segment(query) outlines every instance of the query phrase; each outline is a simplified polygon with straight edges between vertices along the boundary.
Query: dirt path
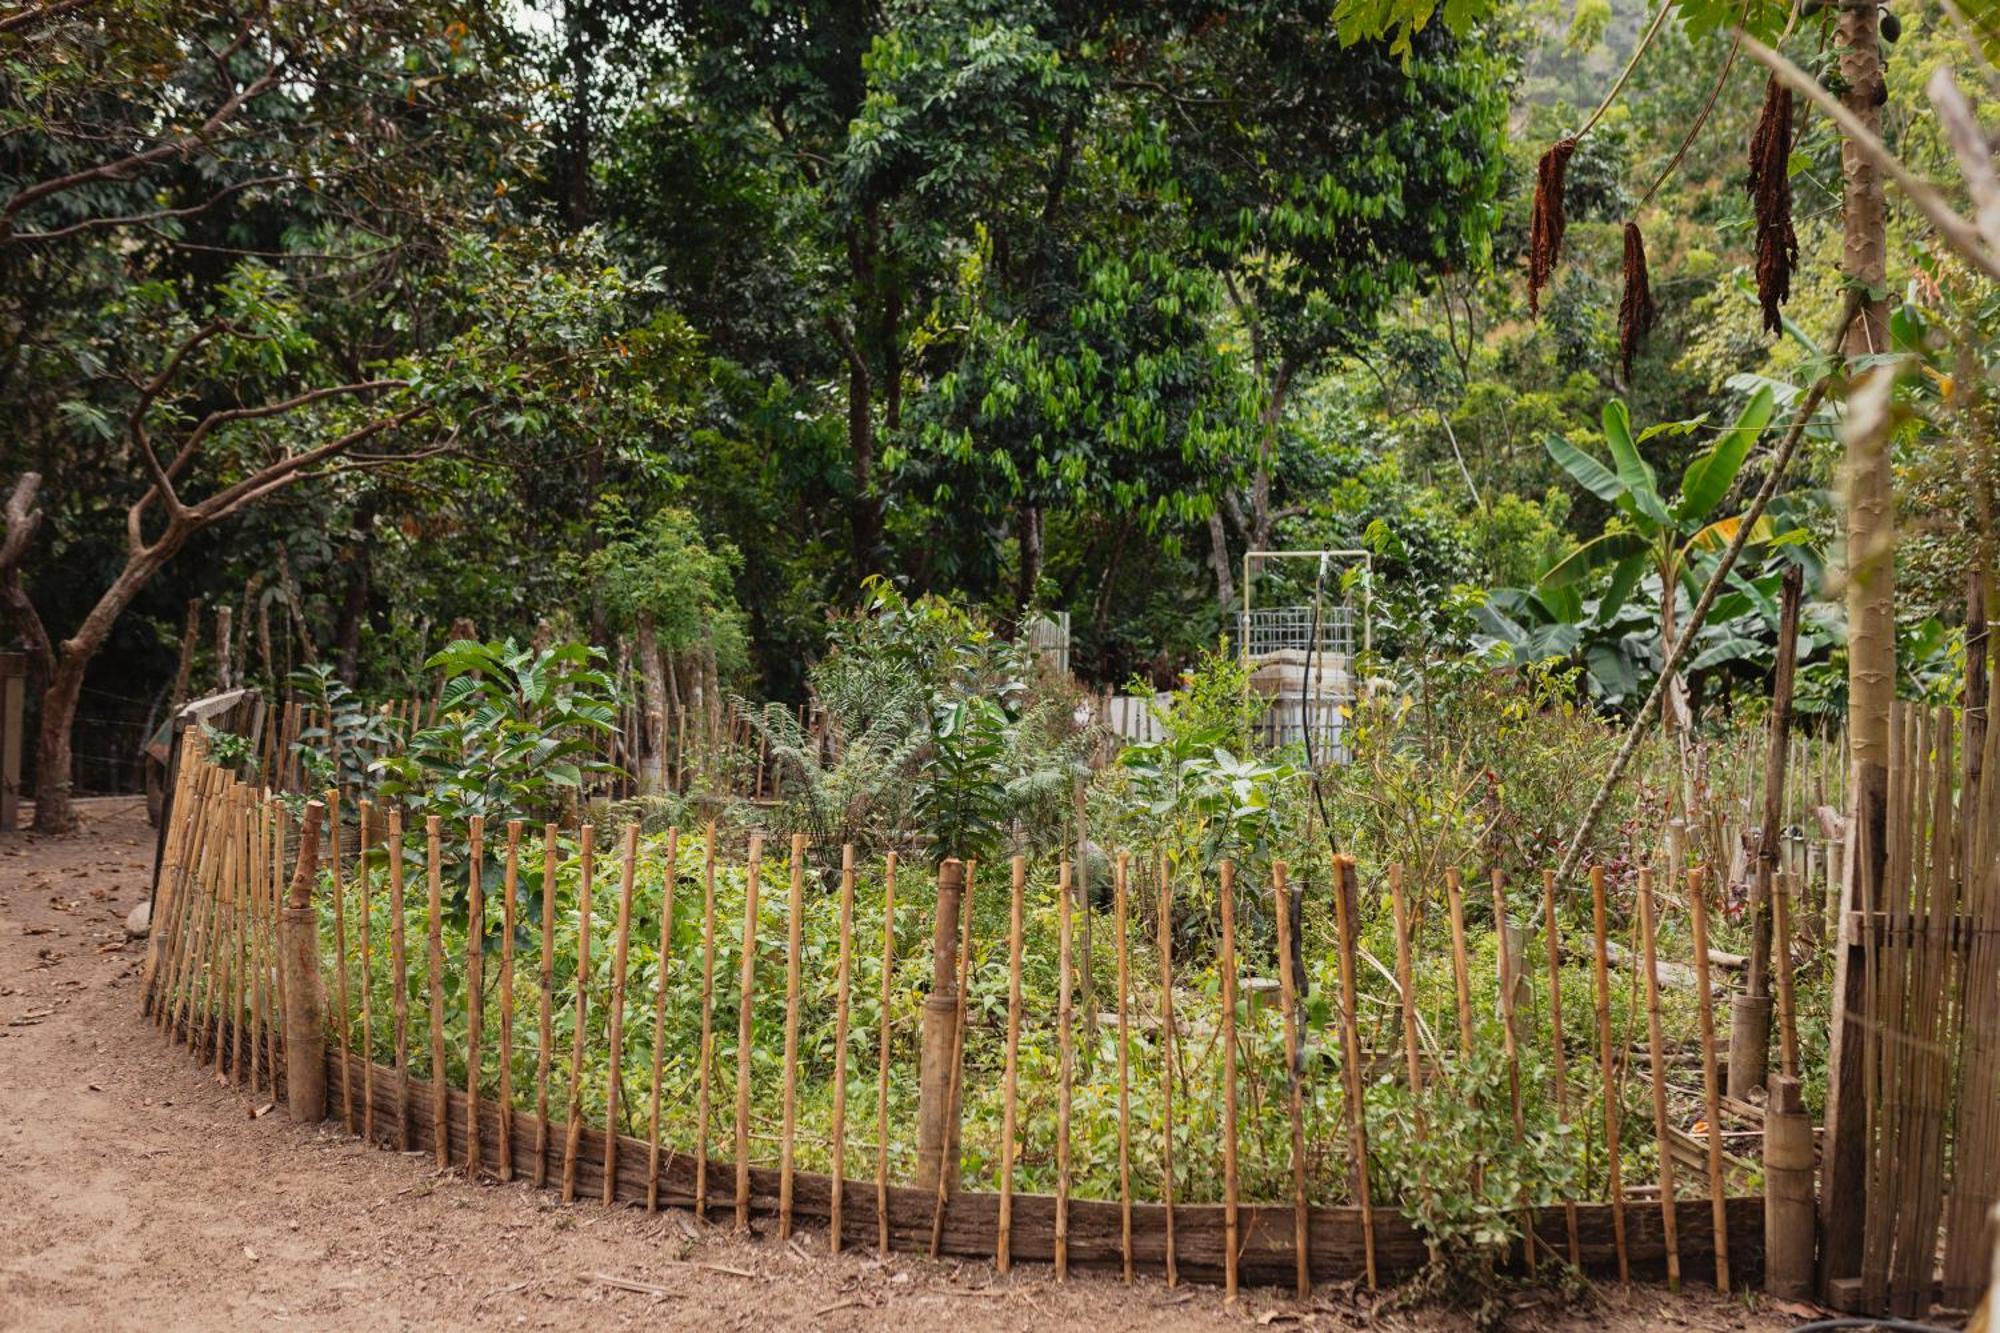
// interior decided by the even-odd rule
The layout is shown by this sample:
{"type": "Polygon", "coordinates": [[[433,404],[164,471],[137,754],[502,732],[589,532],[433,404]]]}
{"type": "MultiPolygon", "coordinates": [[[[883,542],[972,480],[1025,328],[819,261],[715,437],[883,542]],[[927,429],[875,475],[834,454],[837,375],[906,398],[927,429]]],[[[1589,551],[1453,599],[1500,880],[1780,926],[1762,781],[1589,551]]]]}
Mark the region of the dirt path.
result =
{"type": "MultiPolygon", "coordinates": [[[[698,1227],[689,1214],[563,1206],[523,1185],[472,1184],[433,1172],[425,1159],[366,1149],[332,1130],[299,1128],[278,1111],[253,1120],[250,1104],[159,1040],[135,1013],[142,944],[126,942],[122,919],[145,896],[153,841],[138,799],[82,802],[83,831],[64,840],[0,835],[0,1329],[217,1328],[293,1319],[317,1328],[666,1326],[719,1330],[775,1327],[1013,1329],[1077,1326],[1101,1332],[1257,1325],[1439,1329],[1465,1326],[1463,1312],[1401,1310],[1399,1302],[1327,1286],[1311,1306],[1274,1292],[1252,1292],[1232,1311],[1212,1289],[1169,1291],[1153,1277],[1128,1290],[1113,1279],[1084,1275],[1058,1290],[1046,1270],[1030,1264],[1003,1280],[987,1264],[826,1255],[824,1235],[808,1233],[789,1246],[698,1227]],[[603,1277],[638,1283],[651,1290],[618,1289],[603,1277]]],[[[1642,1287],[1566,1312],[1528,1303],[1510,1320],[1513,1327],[1779,1329],[1795,1321],[1697,1292],[1684,1298],[1642,1287]]]]}

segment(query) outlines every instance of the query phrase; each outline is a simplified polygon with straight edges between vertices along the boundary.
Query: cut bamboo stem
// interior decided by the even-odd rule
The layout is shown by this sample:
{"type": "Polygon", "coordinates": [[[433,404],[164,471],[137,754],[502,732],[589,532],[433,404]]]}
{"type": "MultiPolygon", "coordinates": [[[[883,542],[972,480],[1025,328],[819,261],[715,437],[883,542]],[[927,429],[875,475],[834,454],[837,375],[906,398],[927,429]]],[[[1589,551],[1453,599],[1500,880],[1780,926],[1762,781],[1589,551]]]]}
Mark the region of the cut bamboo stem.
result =
{"type": "Polygon", "coordinates": [[[1776,983],[1779,1024],[1781,1071],[1787,1078],[1798,1079],[1798,1055],[1793,967],[1791,953],[1791,900],[1796,884],[1793,874],[1786,870],[1774,884],[1773,913],[1774,950],[1773,965],[1776,983]]]}
{"type": "MultiPolygon", "coordinates": [[[[668,965],[671,956],[677,883],[678,827],[670,827],[667,834],[666,865],[662,885],[653,1019],[654,1035],[651,1064],[648,1177],[646,1207],[648,1214],[658,1211],[661,1161],[661,1114],[666,1022],[668,965]]],[[[701,1048],[705,1054],[706,1039],[701,1048]]]]}
{"type": "Polygon", "coordinates": [[[1070,864],[1064,861],[1059,868],[1057,893],[1058,903],[1058,969],[1059,1113],[1057,1127],[1057,1185],[1054,1239],[1054,1266],[1057,1282],[1067,1281],[1069,1254],[1069,1209],[1072,1184],[1071,1133],[1074,1070],[1073,957],[1073,919],[1070,864]]]}
{"type": "Polygon", "coordinates": [[[1370,1290],[1377,1290],[1379,1283],[1366,1125],[1363,1077],[1358,1029],[1358,888],[1354,858],[1345,855],[1334,858],[1336,926],[1339,935],[1342,1003],[1341,1010],[1347,1089],[1347,1116],[1355,1182],[1355,1194],[1362,1225],[1366,1282],[1370,1290]]]}
{"type": "Polygon", "coordinates": [[[513,1180],[513,1136],[514,1114],[512,1072],[514,1052],[514,1003],[515,937],[517,918],[519,854],[524,823],[516,819],[509,821],[507,828],[507,850],[503,881],[501,972],[499,986],[498,1141],[498,1180],[506,1182],[513,1180]]]}
{"type": "Polygon", "coordinates": [[[466,1032],[466,1146],[465,1171],[467,1180],[476,1180],[480,1169],[479,1136],[479,1087],[483,1063],[483,942],[485,918],[483,883],[484,817],[475,813],[468,823],[468,914],[466,936],[467,1027],[466,1032]]]}
{"type": "Polygon", "coordinates": [[[852,965],[852,932],[855,883],[855,847],[850,843],[843,846],[840,884],[838,957],[836,979],[836,1029],[834,1055],[828,1244],[830,1253],[839,1254],[843,1241],[846,1151],[847,1056],[850,1024],[850,992],[852,965]]]}
{"type": "Polygon", "coordinates": [[[709,1199],[708,1173],[712,1122],[712,1086],[714,1055],[714,980],[716,957],[715,855],[716,851],[715,821],[710,820],[705,832],[703,889],[703,948],[697,1112],[697,1144],[695,1198],[695,1216],[705,1221],[708,1215],[709,1199]]]}
{"type": "MultiPolygon", "coordinates": [[[[1513,953],[1508,936],[1509,921],[1503,872],[1496,866],[1490,874],[1503,1038],[1503,1054],[1507,1065],[1513,1134],[1516,1151],[1522,1151],[1525,1141],[1525,1129],[1516,1020],[1516,978],[1513,971],[1513,953]]],[[[1534,1211],[1530,1205],[1525,1180],[1520,1192],[1524,1258],[1530,1276],[1538,1271],[1534,1211]]]]}
{"type": "Polygon", "coordinates": [[[1237,1031],[1236,1022],[1237,965],[1235,943],[1234,868],[1231,860],[1223,859],[1219,866],[1221,1031],[1223,1067],[1224,1251],[1225,1301],[1232,1304],[1238,1299],[1240,1254],[1237,1031]]]}
{"type": "MultiPolygon", "coordinates": [[[[959,1130],[961,1123],[961,1088],[971,954],[973,888],[977,861],[967,861],[962,866],[959,913],[960,935],[958,944],[952,1017],[950,1059],[945,1100],[948,1112],[940,1140],[936,1192],[934,1198],[929,1254],[935,1260],[941,1253],[945,1212],[960,1177],[959,1130]]],[[[943,880],[946,872],[940,868],[940,900],[944,897],[943,880]]]]}
{"type": "MultiPolygon", "coordinates": [[[[1397,957],[1396,965],[1407,1079],[1412,1102],[1414,1135],[1417,1143],[1424,1144],[1428,1139],[1427,1117],[1424,1107],[1424,1082],[1420,1042],[1420,1026],[1413,972],[1412,921],[1400,863],[1388,867],[1396,941],[1397,957]]],[[[1433,1197],[1427,1167],[1419,1163],[1419,1190],[1428,1205],[1433,1197]]],[[[1426,1247],[1434,1264],[1439,1253],[1436,1242],[1427,1238],[1426,1247]]]]}
{"type": "Polygon", "coordinates": [[[623,1026],[628,965],[631,910],[636,879],[639,828],[635,822],[624,830],[623,862],[614,946],[608,1027],[608,1045],[605,1125],[603,1143],[603,1174],[601,1201],[608,1206],[616,1200],[618,1134],[622,1122],[623,1088],[622,1070],[624,1047],[623,1026]]]}
{"type": "MultiPolygon", "coordinates": [[[[1544,934],[1548,971],[1553,1089],[1559,1125],[1567,1127],[1571,1124],[1567,1084],[1566,1053],[1562,1006],[1560,926],[1556,908],[1555,871],[1545,869],[1542,874],[1544,934]]],[[[1563,1202],[1570,1266],[1580,1270],[1582,1266],[1579,1218],[1576,1200],[1566,1197],[1563,1202]]]]}
{"type": "Polygon", "coordinates": [[[1456,998],[1460,1058],[1465,1061],[1471,1057],[1473,1043],[1473,1024],[1469,976],[1468,952],[1462,888],[1459,873],[1454,867],[1445,871],[1451,939],[1453,972],[1456,998]]]}
{"type": "Polygon", "coordinates": [[[240,813],[243,835],[235,882],[231,897],[230,968],[230,1028],[232,1050],[230,1068],[232,1085],[240,1088],[245,1080],[248,1049],[248,1001],[247,972],[248,910],[250,885],[254,864],[254,795],[246,788],[240,813]]]}
{"type": "Polygon", "coordinates": [[[1687,874],[1701,1050],[1709,1193],[1711,1208],[1715,1283],[1717,1291],[1727,1293],[1731,1286],[1728,1256],[1726,1186],[1722,1145],[1722,1128],[1712,995],[1707,954],[1708,941],[1705,875],[1701,867],[1693,867],[1687,874]]]}
{"type": "Polygon", "coordinates": [[[575,1201],[579,1154],[584,1128],[582,1118],[582,1096],[585,1059],[589,983],[591,976],[589,949],[593,913],[592,898],[594,872],[594,826],[587,823],[580,827],[580,864],[573,1037],[571,1045],[561,1197],[566,1204],[575,1201]]]}
{"type": "Polygon", "coordinates": [[[392,999],[397,1087],[397,1117],[396,1138],[398,1150],[407,1152],[412,1150],[412,1090],[409,1055],[409,990],[405,906],[405,836],[402,810],[393,804],[388,813],[388,860],[391,964],[394,986],[392,999]]]}
{"type": "Polygon", "coordinates": [[[735,1227],[741,1233],[749,1230],[750,1187],[750,1160],[751,1054],[755,976],[757,914],[764,840],[762,834],[752,834],[747,868],[739,994],[735,1122],[735,1227]]]}
{"type": "Polygon", "coordinates": [[[1026,878],[1026,859],[1018,854],[1011,861],[1011,891],[1009,925],[1009,977],[1007,1034],[1002,1093],[1003,1097],[997,1230],[996,1235],[996,1265],[1002,1274],[1011,1270],[1012,1254],[1013,1185],[1015,1177],[1019,1047],[1021,1026],[1024,907],[1026,878]]]}
{"type": "Polygon", "coordinates": [[[1162,1105],[1161,1153],[1162,1158],[1161,1197],[1164,1213],[1165,1279],[1169,1289],[1178,1286],[1178,1274],[1175,1233],[1173,1155],[1173,1089],[1174,1033],[1172,929],[1172,893],[1167,861],[1163,854],[1158,862],[1159,884],[1157,947],[1160,972],[1160,1038],[1162,1105]]]}
{"type": "Polygon", "coordinates": [[[781,1240],[791,1237],[794,1219],[796,1107],[802,973],[802,927],[804,907],[804,867],[806,835],[794,834],[791,843],[789,900],[787,934],[786,1008],[782,1081],[782,1112],[780,1156],[779,1236],[781,1240]]]}
{"type": "MultiPolygon", "coordinates": [[[[1303,1089],[1297,987],[1294,969],[1295,944],[1291,927],[1292,893],[1287,882],[1287,865],[1281,860],[1272,865],[1274,922],[1276,927],[1276,965],[1279,977],[1287,1083],[1287,1106],[1290,1132],[1289,1157],[1293,1191],[1293,1237],[1295,1256],[1295,1292],[1300,1301],[1311,1298],[1311,1271],[1303,1108],[1303,1089]]],[[[1123,940],[1121,928],[1120,951],[1122,989],[1123,940]]],[[[1129,1247],[1129,1205],[1126,1220],[1129,1247]]]]}
{"type": "Polygon", "coordinates": [[[357,894],[359,915],[360,995],[361,1048],[363,1056],[362,1083],[362,1136],[370,1145],[375,1142],[374,1115],[374,1059],[372,1013],[372,909],[371,874],[369,860],[374,811],[371,802],[363,800],[358,803],[357,894]]]}
{"type": "Polygon", "coordinates": [[[547,1183],[551,1145],[550,1124],[550,1078],[553,1049],[553,963],[558,857],[558,825],[546,823],[543,834],[542,920],[538,966],[539,1008],[536,1101],[537,1127],[533,1183],[539,1188],[547,1183]]]}
{"type": "Polygon", "coordinates": [[[1590,867],[1593,914],[1593,963],[1605,1134],[1609,1201],[1611,1206],[1614,1241],[1620,1283],[1630,1283],[1622,1179],[1617,1068],[1614,1061],[1607,951],[1607,900],[1603,866],[1590,867]]]}
{"type": "Polygon", "coordinates": [[[889,1187],[889,1098],[891,1063],[892,1021],[891,1004],[895,957],[895,893],[897,854],[891,850],[885,859],[881,971],[879,1005],[877,1112],[876,1196],[879,1252],[886,1257],[890,1244],[889,1187]]]}
{"type": "Polygon", "coordinates": [[[1677,1237],[1673,1157],[1669,1147],[1664,1053],[1657,967],[1657,933],[1650,867],[1641,867],[1638,873],[1638,893],[1645,975],[1649,1053],[1662,1221],[1669,1289],[1679,1290],[1680,1268],[1677,1237]]]}
{"type": "Polygon", "coordinates": [[[343,1122],[350,1134],[357,1130],[350,1075],[349,980],[349,962],[346,937],[340,792],[337,786],[326,791],[325,798],[328,814],[328,847],[331,875],[334,940],[336,957],[335,984],[336,1021],[340,1054],[339,1081],[343,1122]]]}
{"type": "MultiPolygon", "coordinates": [[[[438,815],[426,816],[428,899],[428,974],[430,1029],[430,1079],[432,1102],[432,1120],[436,1163],[440,1171],[449,1167],[448,1093],[444,1020],[443,976],[441,819],[438,815]]],[[[338,830],[336,825],[331,831],[337,846],[338,830]]]]}

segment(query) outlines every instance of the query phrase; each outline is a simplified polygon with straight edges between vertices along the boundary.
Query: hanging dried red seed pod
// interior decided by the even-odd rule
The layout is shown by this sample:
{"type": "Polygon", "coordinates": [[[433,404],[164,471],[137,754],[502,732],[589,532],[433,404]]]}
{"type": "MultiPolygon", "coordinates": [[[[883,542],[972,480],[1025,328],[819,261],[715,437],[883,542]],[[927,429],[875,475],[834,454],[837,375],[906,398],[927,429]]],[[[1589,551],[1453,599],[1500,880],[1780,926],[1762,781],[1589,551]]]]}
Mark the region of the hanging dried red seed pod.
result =
{"type": "Polygon", "coordinates": [[[1625,378],[1629,382],[1635,353],[1653,328],[1656,312],[1650,292],[1646,257],[1642,235],[1636,223],[1628,221],[1624,226],[1623,292],[1619,312],[1620,351],[1625,378]]]}
{"type": "Polygon", "coordinates": [[[1755,269],[1764,330],[1775,334],[1782,329],[1780,306],[1790,298],[1791,274],[1798,258],[1798,244],[1793,225],[1789,171],[1793,126],[1793,93],[1773,75],[1768,81],[1765,101],[1751,140],[1747,188],[1752,198],[1755,217],[1755,269]]]}
{"type": "Polygon", "coordinates": [[[1539,160],[1533,200],[1529,249],[1529,296],[1531,313],[1538,317],[1540,291],[1550,284],[1555,266],[1559,259],[1566,222],[1564,214],[1564,189],[1566,165],[1578,146],[1578,138],[1566,137],[1553,144],[1539,160]]]}

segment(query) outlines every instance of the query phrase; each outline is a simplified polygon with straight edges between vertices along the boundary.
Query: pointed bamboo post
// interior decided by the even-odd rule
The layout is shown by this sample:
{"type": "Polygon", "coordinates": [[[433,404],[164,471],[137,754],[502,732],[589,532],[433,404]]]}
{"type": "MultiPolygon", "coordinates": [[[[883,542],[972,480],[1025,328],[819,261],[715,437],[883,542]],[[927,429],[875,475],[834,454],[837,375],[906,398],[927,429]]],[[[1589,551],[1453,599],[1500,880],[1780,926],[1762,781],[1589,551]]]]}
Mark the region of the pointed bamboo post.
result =
{"type": "Polygon", "coordinates": [[[622,1117],[623,1088],[622,1069],[624,1047],[623,1024],[629,952],[630,919],[638,856],[638,827],[636,823],[625,828],[622,871],[614,946],[609,1014],[605,1128],[603,1142],[603,1174],[601,1200],[607,1207],[616,1201],[618,1135],[622,1117]]]}
{"type": "Polygon", "coordinates": [[[996,1265],[1002,1274],[1011,1270],[1012,1254],[1013,1187],[1015,1174],[1017,1098],[1022,996],[1022,960],[1026,866],[1025,857],[1016,854],[1011,861],[1012,878],[1009,923],[1009,983],[1006,1051],[1003,1072],[1003,1097],[996,1252],[996,1265]]]}
{"type": "Polygon", "coordinates": [[[1160,971],[1160,1032],[1162,1111],[1161,1150],[1162,1162],[1161,1197],[1164,1213],[1165,1279],[1169,1289],[1178,1286],[1178,1275],[1175,1233],[1173,1161],[1173,1086],[1174,1034],[1172,926],[1172,891],[1166,856],[1159,857],[1158,948],[1160,971]]]}
{"type": "Polygon", "coordinates": [[[962,1122],[961,1085],[971,950],[972,907],[971,898],[976,861],[963,862],[962,883],[957,914],[960,924],[955,990],[953,996],[950,1063],[946,1081],[945,1105],[949,1108],[944,1150],[940,1155],[938,1182],[934,1197],[929,1256],[935,1259],[941,1252],[945,1211],[958,1183],[960,1169],[959,1128],[962,1122]]]}
{"type": "Polygon", "coordinates": [[[1073,1002],[1073,916],[1071,896],[1071,866],[1065,861],[1059,867],[1057,894],[1059,930],[1058,957],[1059,972],[1058,989],[1059,1101],[1057,1132],[1057,1189],[1054,1240],[1054,1265],[1057,1282],[1066,1281],[1068,1275],[1070,1194],[1072,1182],[1072,1145],[1070,1127],[1072,1114],[1074,1066],[1073,1002]]]}
{"type": "MultiPolygon", "coordinates": [[[[1562,1008],[1560,926],[1556,908],[1555,875],[1554,870],[1544,869],[1543,874],[1543,914],[1549,985],[1553,1091],[1559,1124],[1566,1127],[1570,1124],[1567,1084],[1566,1055],[1562,1008]]],[[[1574,1198],[1565,1198],[1563,1202],[1568,1246],[1568,1257],[1571,1267],[1580,1270],[1582,1264],[1578,1208],[1574,1198]]]]}
{"type": "Polygon", "coordinates": [[[753,1008],[755,977],[757,916],[764,837],[754,833],[750,839],[749,862],[747,867],[739,996],[735,1121],[735,1228],[741,1233],[749,1230],[750,1173],[751,1046],[753,1034],[753,1008]]]}
{"type": "Polygon", "coordinates": [[[283,938],[281,965],[287,980],[285,1009],[288,1111],[299,1123],[315,1123],[326,1116],[325,1033],[320,976],[320,953],[317,912],[311,905],[312,890],[317,877],[317,861],[323,806],[317,801],[308,803],[301,828],[294,873],[281,922],[283,938]]]}
{"type": "Polygon", "coordinates": [[[1240,1246],[1238,1131],[1238,1079],[1236,1001],[1237,993],[1234,902],[1234,869],[1232,861],[1223,858],[1219,867],[1221,1031],[1223,1066],[1224,1257],[1225,1301],[1232,1304],[1238,1299],[1240,1246]]]}
{"type": "Polygon", "coordinates": [[[543,834],[542,922],[538,961],[539,1011],[536,1092],[537,1127],[533,1183],[539,1188],[547,1183],[551,1142],[550,1113],[550,1079],[553,1045],[553,958],[558,859],[558,825],[545,823],[543,834]]]}
{"type": "Polygon", "coordinates": [[[502,948],[499,990],[498,1141],[498,1177],[503,1183],[513,1180],[513,1128],[514,1114],[512,1072],[514,1049],[514,981],[519,855],[523,824],[518,818],[507,824],[507,850],[503,881],[502,948]]]}
{"type": "Polygon", "coordinates": [[[1712,994],[1709,970],[1705,875],[1698,865],[1687,872],[1700,1034],[1709,1191],[1711,1208],[1716,1290],[1726,1293],[1730,1290],[1724,1165],[1712,994]]]}
{"type": "Polygon", "coordinates": [[[472,815],[468,824],[468,914],[466,940],[467,1027],[466,1032],[466,1107],[465,1118],[466,1146],[465,1171],[467,1180],[477,1180],[480,1167],[479,1120],[479,1086],[483,1063],[482,1039],[484,994],[483,975],[483,943],[485,916],[483,885],[483,815],[472,815]]]}
{"type": "Polygon", "coordinates": [[[1276,960],[1279,975],[1284,1049],[1287,1069],[1287,1104],[1290,1134],[1289,1156],[1293,1190],[1293,1236],[1295,1256],[1295,1293],[1300,1300],[1310,1299],[1311,1275],[1306,1163],[1304,1150],[1303,1089],[1297,987],[1294,969],[1295,944],[1291,926],[1292,892],[1287,882],[1287,865],[1281,860],[1272,863],[1274,919],[1277,939],[1276,960]]]}
{"type": "Polygon", "coordinates": [[[1134,1282],[1133,1227],[1133,1202],[1131,1184],[1130,1031],[1129,1002],[1130,985],[1128,919],[1129,852],[1119,852],[1115,868],[1115,930],[1118,989],[1117,1006],[1118,1045],[1117,1050],[1119,1183],[1122,1277],[1128,1286],[1134,1282]]]}
{"type": "Polygon", "coordinates": [[[407,1153],[413,1146],[411,1122],[411,1080],[409,1056],[409,995],[405,903],[406,892],[404,858],[406,849],[402,809],[392,804],[388,814],[388,855],[391,964],[394,981],[392,1000],[395,1050],[394,1056],[398,1082],[397,1099],[397,1147],[407,1153]]]}
{"type": "Polygon", "coordinates": [[[796,1092],[802,979],[802,940],[805,834],[793,834],[790,851],[790,888],[787,927],[786,1014],[785,1018],[780,1163],[779,1239],[789,1239],[792,1233],[795,1183],[796,1092]]]}
{"type": "Polygon", "coordinates": [[[834,1059],[830,1187],[829,1252],[836,1254],[842,1249],[844,1214],[846,1139],[847,1063],[850,1018],[850,992],[852,964],[852,934],[855,879],[855,847],[850,843],[843,846],[839,898],[839,933],[836,981],[836,1033],[834,1059]]]}
{"type": "MultiPolygon", "coordinates": [[[[661,1162],[661,1116],[663,1067],[665,1047],[667,975],[672,948],[675,901],[677,885],[678,828],[670,827],[667,834],[666,866],[663,878],[656,972],[649,1128],[649,1152],[646,1209],[650,1214],[658,1211],[661,1162]]],[[[700,1050],[706,1051],[705,1039],[700,1050]]]]}
{"type": "Polygon", "coordinates": [[[1622,1180],[1617,1066],[1614,1062],[1607,952],[1607,901],[1603,866],[1589,868],[1593,905],[1594,976],[1609,1193],[1620,1283],[1630,1282],[1622,1180]]]}
{"type": "Polygon", "coordinates": [[[712,1084],[715,1045],[714,1034],[714,980],[716,956],[715,856],[716,852],[715,821],[710,820],[706,829],[704,850],[703,899],[703,950],[701,996],[701,1019],[697,1103],[697,1141],[695,1211],[698,1218],[706,1221],[709,1205],[708,1178],[712,1121],[712,1084]]]}
{"type": "Polygon", "coordinates": [[[890,1237],[888,1174],[889,1144],[889,1100],[892,1030],[891,1001],[895,959],[895,891],[897,855],[891,850],[885,858],[881,977],[880,984],[878,1053],[876,1191],[878,1249],[885,1257],[889,1251],[890,1237]]]}
{"type": "Polygon", "coordinates": [[[578,904],[577,953],[573,1035],[571,1044],[562,1186],[563,1202],[575,1201],[579,1154],[583,1132],[582,1090],[587,1042],[588,991],[591,972],[589,949],[593,917],[592,897],[594,873],[594,826],[587,823],[580,827],[580,871],[578,904]]]}
{"type": "Polygon", "coordinates": [[[430,1072],[434,1150],[437,1167],[441,1170],[449,1168],[448,1092],[442,982],[445,957],[442,940],[442,865],[440,816],[426,816],[428,899],[428,973],[430,1016],[430,1072]]]}

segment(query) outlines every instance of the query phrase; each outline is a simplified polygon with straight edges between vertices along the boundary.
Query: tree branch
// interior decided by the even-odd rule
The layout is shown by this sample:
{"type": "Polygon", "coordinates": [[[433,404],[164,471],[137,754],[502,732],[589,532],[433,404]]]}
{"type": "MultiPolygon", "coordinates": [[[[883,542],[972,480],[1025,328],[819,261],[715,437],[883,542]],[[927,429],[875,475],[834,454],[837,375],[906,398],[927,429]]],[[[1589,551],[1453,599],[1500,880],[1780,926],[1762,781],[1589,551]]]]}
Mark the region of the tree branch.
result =
{"type": "Polygon", "coordinates": [[[54,663],[53,648],[42,619],[22,585],[20,569],[44,515],[35,505],[42,477],[36,472],[25,472],[19,477],[4,510],[7,527],[4,538],[0,538],[0,605],[11,614],[28,651],[38,690],[45,686],[54,663]]]}
{"type": "MultiPolygon", "coordinates": [[[[56,241],[90,229],[129,226],[147,226],[171,219],[192,216],[203,212],[234,193],[264,185],[298,182],[306,178],[289,174],[253,178],[225,186],[200,204],[145,213],[89,218],[52,230],[14,233],[13,239],[24,243],[56,241]]],[[[270,252],[290,255],[292,252],[270,252]]]]}
{"type": "Polygon", "coordinates": [[[0,19],[0,34],[57,18],[70,11],[95,3],[95,0],[49,0],[49,3],[34,5],[0,19]]]}

